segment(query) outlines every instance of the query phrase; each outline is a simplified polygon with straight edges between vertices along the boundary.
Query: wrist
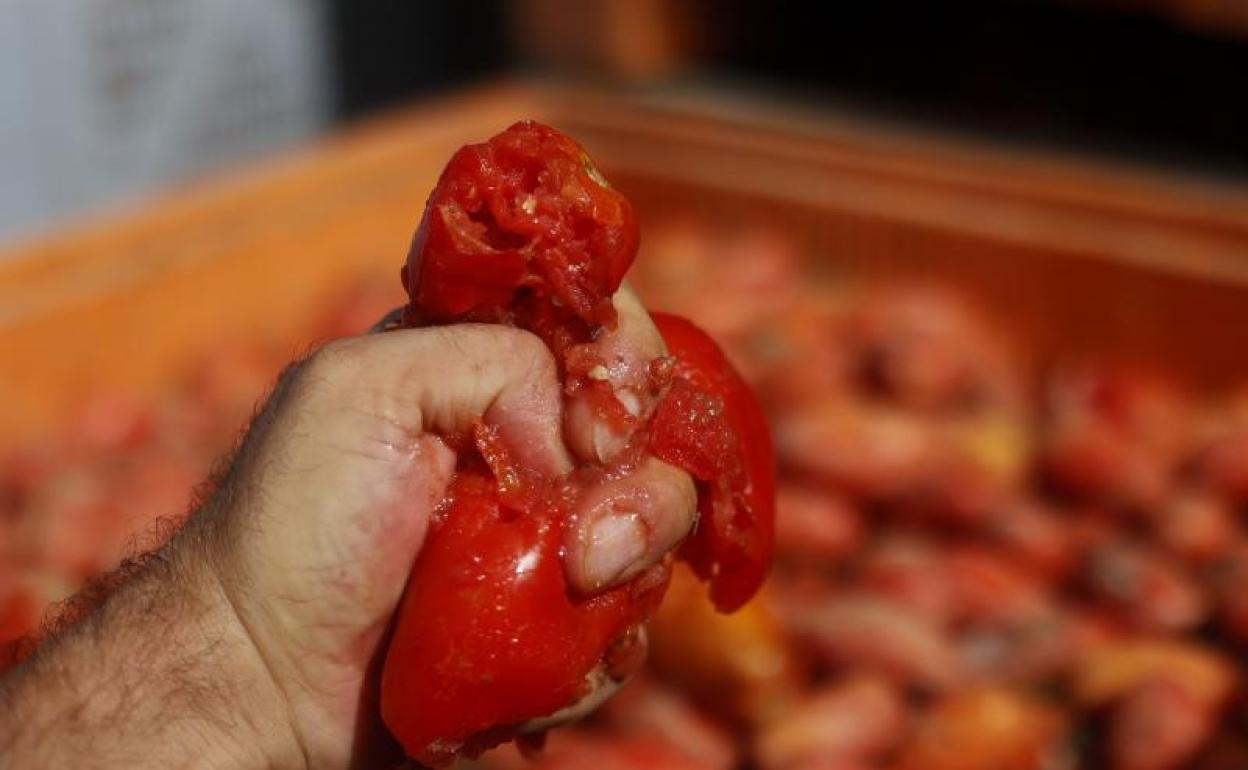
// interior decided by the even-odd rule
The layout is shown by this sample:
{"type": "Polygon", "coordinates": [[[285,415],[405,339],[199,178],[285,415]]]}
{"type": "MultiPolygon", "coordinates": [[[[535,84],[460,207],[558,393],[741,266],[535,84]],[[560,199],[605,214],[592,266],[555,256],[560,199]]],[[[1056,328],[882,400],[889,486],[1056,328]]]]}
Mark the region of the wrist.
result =
{"type": "Polygon", "coordinates": [[[197,558],[188,580],[200,605],[199,620],[193,622],[189,634],[199,639],[203,657],[209,662],[199,675],[210,679],[213,693],[206,698],[201,714],[203,728],[209,740],[219,740],[234,747],[236,755],[254,758],[256,764],[247,763],[241,766],[307,770],[310,765],[289,699],[238,613],[209,559],[197,558]]]}
{"type": "Polygon", "coordinates": [[[174,545],[128,569],[120,584],[76,623],[46,643],[33,657],[0,681],[0,705],[14,718],[0,720],[0,754],[25,760],[18,763],[31,766],[79,766],[82,762],[135,767],[260,767],[301,768],[307,766],[288,716],[287,706],[210,572],[174,545]]]}

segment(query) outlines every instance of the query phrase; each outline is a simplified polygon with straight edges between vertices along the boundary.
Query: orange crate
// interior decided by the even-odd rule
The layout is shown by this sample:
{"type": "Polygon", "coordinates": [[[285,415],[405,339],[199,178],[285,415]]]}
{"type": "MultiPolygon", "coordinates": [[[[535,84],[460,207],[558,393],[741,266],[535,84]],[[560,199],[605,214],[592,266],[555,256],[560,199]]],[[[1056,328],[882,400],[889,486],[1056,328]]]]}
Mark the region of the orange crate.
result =
{"type": "Polygon", "coordinates": [[[1092,351],[1153,360],[1200,384],[1219,385],[1248,377],[1248,361],[1237,345],[1237,329],[1248,328],[1248,193],[1241,189],[1068,157],[1054,157],[879,125],[857,118],[691,94],[644,96],[503,84],[381,118],[258,169],[181,190],[148,206],[15,249],[0,261],[0,431],[11,439],[47,428],[89,388],[118,388],[143,396],[159,391],[206,348],[225,338],[295,345],[305,319],[355,276],[396,274],[421,207],[443,163],[458,145],[490,135],[517,118],[534,117],[554,124],[581,140],[638,207],[644,221],[677,211],[774,223],[846,280],[938,279],[958,287],[998,315],[1038,355],[1092,351]]]}

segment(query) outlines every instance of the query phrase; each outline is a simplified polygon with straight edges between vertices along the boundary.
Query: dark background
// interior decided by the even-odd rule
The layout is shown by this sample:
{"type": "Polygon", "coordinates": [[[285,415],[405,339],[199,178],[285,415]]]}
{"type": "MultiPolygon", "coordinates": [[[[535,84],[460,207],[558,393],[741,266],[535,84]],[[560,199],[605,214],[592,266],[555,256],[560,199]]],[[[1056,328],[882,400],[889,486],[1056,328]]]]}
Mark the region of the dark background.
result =
{"type": "MultiPolygon", "coordinates": [[[[1152,11],[1022,0],[914,2],[879,0],[849,4],[787,1],[753,2],[695,2],[702,44],[698,59],[686,77],[768,90],[957,129],[1228,174],[1248,174],[1248,36],[1242,31],[1195,28],[1152,11]]],[[[462,0],[452,3],[417,3],[406,0],[335,0],[331,25],[337,73],[336,107],[339,117],[354,117],[402,100],[514,70],[538,69],[509,43],[508,4],[500,0],[462,0]]]]}
{"type": "Polygon", "coordinates": [[[329,25],[336,74],[335,106],[338,117],[354,117],[429,92],[444,89],[502,72],[516,62],[508,44],[504,0],[455,0],[451,2],[413,2],[409,0],[333,0],[329,25]]]}

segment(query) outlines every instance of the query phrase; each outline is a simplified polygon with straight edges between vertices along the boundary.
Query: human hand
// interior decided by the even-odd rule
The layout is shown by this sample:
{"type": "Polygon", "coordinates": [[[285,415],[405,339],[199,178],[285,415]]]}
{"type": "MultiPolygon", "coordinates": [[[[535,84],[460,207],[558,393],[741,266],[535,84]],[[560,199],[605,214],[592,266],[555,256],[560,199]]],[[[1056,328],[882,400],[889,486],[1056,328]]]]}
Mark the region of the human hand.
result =
{"type": "MultiPolygon", "coordinates": [[[[38,704],[39,718],[27,718],[20,735],[0,733],[0,746],[36,762],[59,760],[197,765],[343,767],[359,762],[377,747],[375,664],[409,571],[454,468],[455,454],[442,437],[465,432],[478,418],[495,427],[516,457],[531,467],[554,475],[611,450],[612,434],[574,404],[566,409],[551,353],[536,336],[509,327],[464,325],[389,332],[331,342],[284,374],[212,493],[156,559],[147,561],[95,611],[4,681],[0,701],[15,711],[38,704]]],[[[565,570],[573,589],[591,593],[628,579],[675,546],[693,525],[694,485],[684,473],[653,459],[628,476],[584,494],[565,552],[565,570]],[[616,513],[619,499],[630,500],[630,516],[616,513]]],[[[642,361],[663,354],[662,341],[637,301],[624,290],[614,299],[622,320],[607,343],[642,361]]]]}

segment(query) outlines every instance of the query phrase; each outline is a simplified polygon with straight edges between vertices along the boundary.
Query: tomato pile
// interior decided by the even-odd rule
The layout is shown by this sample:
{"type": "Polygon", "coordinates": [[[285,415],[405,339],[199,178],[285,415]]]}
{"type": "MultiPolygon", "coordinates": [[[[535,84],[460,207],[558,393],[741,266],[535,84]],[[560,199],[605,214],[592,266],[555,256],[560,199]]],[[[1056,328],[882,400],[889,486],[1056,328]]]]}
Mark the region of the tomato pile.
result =
{"type": "MultiPolygon", "coordinates": [[[[630,275],[648,307],[682,313],[710,331],[762,398],[780,457],[775,565],[763,592],[732,615],[718,613],[688,569],[678,566],[651,626],[647,669],[585,723],[552,732],[543,755],[530,761],[508,746],[478,759],[484,768],[759,770],[1056,770],[1075,768],[1231,770],[1248,766],[1248,688],[1243,674],[1248,628],[1248,392],[1192,393],[1163,373],[1112,361],[1051,361],[1038,373],[992,320],[951,292],[925,287],[849,288],[811,274],[809,256],[776,231],[676,219],[645,221],[641,257],[630,275]]],[[[0,638],[11,639],[33,627],[46,606],[117,560],[135,532],[144,533],[159,516],[176,516],[287,357],[287,350],[215,350],[160,404],[140,404],[112,394],[92,394],[56,438],[0,449],[0,638]]],[[[373,290],[354,294],[309,336],[356,333],[397,303],[398,295],[373,290]]]]}
{"type": "MultiPolygon", "coordinates": [[[[780,456],[776,565],[763,593],[734,616],[717,615],[679,572],[651,628],[650,670],[589,721],[553,735],[538,769],[579,767],[798,770],[1046,770],[1077,768],[1221,770],[1248,766],[1248,700],[1242,663],[1248,642],[1248,403],[1243,394],[1192,394],[1161,372],[1109,361],[1027,361],[996,324],[950,291],[928,286],[844,287],[811,274],[812,261],[775,231],[678,219],[648,228],[635,281],[647,306],[684,312],[714,334],[763,398],[780,456]]],[[[499,770],[522,766],[515,753],[497,751],[485,760],[499,770]]]]}

